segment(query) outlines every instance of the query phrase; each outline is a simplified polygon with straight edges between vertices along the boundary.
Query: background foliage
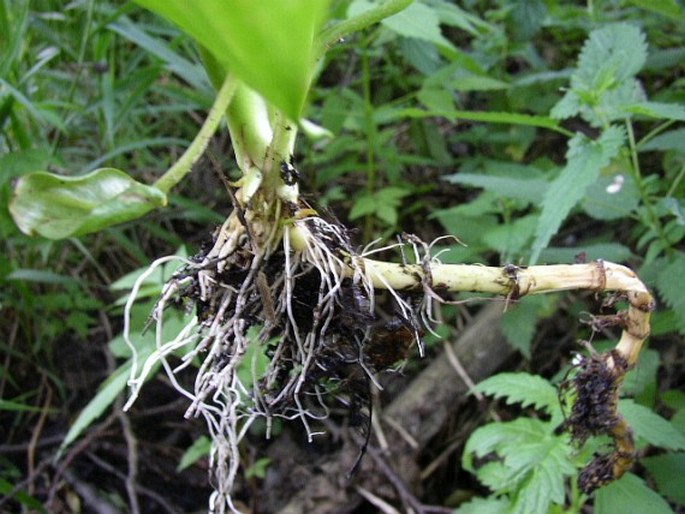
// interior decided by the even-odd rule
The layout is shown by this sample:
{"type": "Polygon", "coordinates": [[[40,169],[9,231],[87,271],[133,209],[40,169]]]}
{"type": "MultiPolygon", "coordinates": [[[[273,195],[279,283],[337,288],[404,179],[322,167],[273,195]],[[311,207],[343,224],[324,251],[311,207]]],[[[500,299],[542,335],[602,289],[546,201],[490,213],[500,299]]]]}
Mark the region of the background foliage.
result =
{"type": "MultiPolygon", "coordinates": [[[[599,493],[593,505],[597,512],[666,512],[683,508],[685,408],[683,357],[685,265],[685,76],[685,14],[677,1],[605,1],[582,4],[550,0],[453,2],[426,0],[332,47],[322,63],[304,115],[324,129],[301,140],[296,157],[308,198],[358,229],[354,238],[360,244],[404,230],[430,240],[447,232],[466,244],[451,244],[443,261],[522,264],[602,258],[634,267],[660,300],[650,345],[626,387],[635,400],[629,405],[643,456],[633,475],[599,493]]],[[[183,406],[158,379],[142,405],[126,416],[119,412],[125,375],[112,372],[128,359],[120,341],[122,298],[133,274],[156,257],[175,252],[193,254],[231,206],[218,175],[236,173],[227,136],[220,133],[193,174],[168,197],[168,206],[140,219],[91,235],[54,242],[22,235],[3,206],[0,223],[4,251],[0,255],[0,431],[0,492],[10,493],[1,508],[65,509],[87,497],[84,484],[107,496],[112,505],[125,506],[134,456],[146,470],[142,509],[202,510],[207,492],[200,424],[182,421],[183,406]],[[75,425],[83,439],[64,451],[62,463],[53,464],[54,453],[75,425]],[[91,411],[72,424],[86,404],[91,411]],[[184,453],[183,474],[175,473],[184,453]],[[108,378],[93,403],[95,389],[108,378]]],[[[126,170],[137,180],[151,185],[192,140],[214,95],[193,44],[174,27],[130,3],[0,0],[0,199],[7,206],[15,179],[40,169],[78,177],[105,166],[126,170]]],[[[547,380],[560,381],[575,340],[589,336],[564,321],[594,307],[592,298],[576,295],[525,300],[504,316],[503,331],[521,355],[509,368],[528,373],[510,381],[481,384],[481,391],[523,406],[496,408],[509,424],[485,425],[466,442],[461,463],[456,457],[447,463],[457,481],[426,485],[428,501],[468,512],[532,511],[577,512],[585,501],[576,490],[566,495],[564,478],[574,473],[570,460],[583,458],[553,433],[559,414],[547,380]],[[528,473],[541,463],[515,457],[514,432],[549,451],[549,484],[536,484],[528,473]],[[495,454],[505,458],[500,467],[475,465],[472,458],[495,454]],[[526,387],[538,375],[546,386],[526,387]],[[538,491],[526,497],[526,486],[538,491]]],[[[246,445],[249,481],[257,488],[268,462],[260,460],[257,446],[246,445]]],[[[332,2],[332,17],[342,19],[369,6],[366,0],[332,2]]],[[[445,312],[445,337],[478,307],[445,312]]],[[[150,304],[136,306],[143,321],[164,278],[161,274],[145,282],[150,304]]],[[[283,99],[296,112],[302,98],[283,99]]]]}

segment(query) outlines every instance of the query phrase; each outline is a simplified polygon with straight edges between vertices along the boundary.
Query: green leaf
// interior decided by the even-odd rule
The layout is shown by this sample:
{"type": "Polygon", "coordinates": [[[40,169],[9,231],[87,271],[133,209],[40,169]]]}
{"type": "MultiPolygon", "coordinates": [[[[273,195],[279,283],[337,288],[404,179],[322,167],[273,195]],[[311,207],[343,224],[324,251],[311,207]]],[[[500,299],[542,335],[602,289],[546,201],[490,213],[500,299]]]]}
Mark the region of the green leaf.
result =
{"type": "Polygon", "coordinates": [[[12,498],[29,509],[36,512],[45,513],[47,512],[44,507],[42,502],[32,496],[22,491],[21,488],[17,489],[14,484],[10,483],[4,478],[0,476],[0,495],[2,495],[3,499],[12,498]]]}
{"type": "Polygon", "coordinates": [[[122,16],[108,25],[109,29],[139,46],[162,61],[169,70],[188,83],[197,91],[210,91],[211,87],[201,65],[190,61],[175,52],[171,46],[162,39],[154,37],[143,30],[143,25],[134,23],[128,17],[122,16]]]}
{"type": "Polygon", "coordinates": [[[656,284],[660,295],[666,303],[676,313],[677,329],[681,334],[685,334],[685,295],[682,294],[685,289],[685,253],[677,252],[670,262],[660,270],[657,276],[656,284]]]}
{"type": "Polygon", "coordinates": [[[585,196],[587,187],[597,180],[601,171],[617,154],[620,147],[623,143],[625,134],[622,128],[611,126],[604,131],[596,141],[590,140],[579,133],[570,140],[567,155],[567,164],[556,179],[550,185],[542,200],[542,209],[532,249],[530,264],[536,263],[543,248],[545,248],[575,205],[585,196]]]}
{"type": "Polygon", "coordinates": [[[668,499],[685,506],[685,487],[683,487],[683,477],[685,477],[685,453],[679,453],[669,453],[640,459],[640,463],[645,467],[653,479],[659,492],[668,499]]]}
{"type": "MultiPolygon", "coordinates": [[[[37,412],[39,413],[45,410],[43,407],[38,407],[24,404],[24,403],[8,400],[0,399],[0,411],[29,412],[37,412]]],[[[55,410],[50,408],[49,412],[58,412],[55,410]]]]}
{"type": "Polygon", "coordinates": [[[685,152],[685,128],[681,128],[661,133],[657,136],[651,139],[644,144],[638,147],[639,151],[643,152],[648,151],[667,151],[671,150],[681,152],[685,152]]]}
{"type": "MultiPolygon", "coordinates": [[[[420,2],[414,2],[400,12],[382,20],[383,25],[399,35],[405,37],[418,39],[430,42],[440,47],[456,51],[452,43],[443,36],[440,29],[440,20],[436,10],[420,2]]],[[[348,10],[348,17],[356,16],[373,7],[374,3],[367,0],[353,0],[348,10]]]]}
{"type": "Polygon", "coordinates": [[[153,209],[166,204],[166,196],[155,188],[139,183],[123,172],[112,168],[102,168],[83,176],[75,177],[66,177],[44,172],[36,172],[22,177],[16,186],[9,208],[17,226],[27,235],[39,235],[51,239],[59,239],[91,233],[112,225],[136,219],[153,209]]]}
{"type": "Polygon", "coordinates": [[[640,115],[658,119],[685,121],[685,106],[679,104],[645,101],[642,102],[623,105],[622,109],[627,113],[640,115]]]}
{"type": "Polygon", "coordinates": [[[96,420],[105,412],[114,401],[119,394],[126,388],[130,374],[132,363],[133,362],[129,361],[118,368],[101,386],[97,393],[88,404],[80,413],[68,431],[58,451],[58,456],[74,441],[96,420]]]}
{"type": "Polygon", "coordinates": [[[685,435],[677,429],[667,420],[657,414],[648,408],[638,404],[629,399],[624,399],[619,402],[619,409],[627,421],[632,427],[635,437],[642,439],[651,445],[667,449],[676,450],[685,450],[685,435]]]}
{"type": "Polygon", "coordinates": [[[481,382],[475,386],[474,391],[497,398],[505,398],[508,405],[519,403],[524,407],[532,406],[537,409],[545,410],[549,414],[560,413],[558,391],[549,381],[539,376],[521,372],[522,373],[501,373],[493,376],[481,382]]]}
{"type": "Polygon", "coordinates": [[[492,423],[476,430],[469,439],[464,450],[463,463],[465,469],[473,471],[473,455],[481,457],[494,452],[504,460],[490,462],[482,466],[476,473],[483,484],[491,488],[496,493],[513,493],[513,513],[547,512],[550,503],[563,504],[565,497],[565,477],[574,475],[577,470],[568,457],[573,453],[565,438],[554,436],[550,423],[528,418],[519,418],[511,422],[503,423],[492,423]]]}
{"type": "Polygon", "coordinates": [[[643,9],[660,14],[675,20],[685,20],[685,15],[682,8],[676,0],[628,0],[633,4],[643,9]]]}
{"type": "Polygon", "coordinates": [[[549,264],[560,263],[571,263],[579,254],[583,253],[588,261],[600,259],[604,259],[614,262],[623,262],[629,259],[633,255],[629,247],[616,243],[597,243],[584,246],[570,247],[549,247],[542,251],[540,255],[540,260],[549,264]]]}
{"type": "Polygon", "coordinates": [[[247,469],[245,474],[246,478],[256,477],[261,479],[265,478],[267,469],[272,461],[270,458],[260,458],[255,461],[254,464],[247,469]]]}
{"type": "Polygon", "coordinates": [[[48,270],[28,269],[22,269],[20,268],[13,271],[6,276],[5,279],[11,281],[22,281],[66,286],[70,285],[79,284],[79,281],[72,277],[59,274],[48,270]]]}
{"type": "Polygon", "coordinates": [[[632,175],[624,172],[600,177],[587,191],[582,201],[582,207],[588,215],[596,219],[609,221],[627,217],[636,209],[640,201],[640,197],[632,175]]]}
{"type": "Polygon", "coordinates": [[[636,75],[645,63],[647,56],[647,47],[644,35],[638,26],[625,23],[616,23],[592,31],[584,44],[579,57],[577,73],[578,78],[586,83],[597,85],[600,77],[606,73],[615,78],[618,82],[636,75]]]}
{"type": "Polygon", "coordinates": [[[540,295],[538,296],[530,296],[524,297],[508,307],[501,320],[501,326],[507,342],[520,351],[527,359],[531,358],[530,346],[536,330],[536,325],[543,312],[547,311],[551,300],[549,295],[540,295]]]}
{"type": "Polygon", "coordinates": [[[495,193],[505,198],[514,198],[536,203],[543,195],[548,187],[548,183],[542,179],[520,178],[513,176],[497,176],[467,173],[458,173],[444,177],[448,182],[462,184],[474,187],[479,187],[495,193]]]}
{"type": "Polygon", "coordinates": [[[537,215],[533,214],[516,219],[510,223],[500,225],[485,233],[482,238],[483,242],[491,248],[495,250],[500,254],[502,262],[507,262],[518,261],[524,249],[528,250],[537,222],[537,215]]]}
{"type": "Polygon", "coordinates": [[[187,449],[182,456],[176,469],[177,473],[189,467],[203,457],[208,456],[211,449],[211,441],[208,437],[203,435],[196,439],[187,449]]]}
{"type": "Polygon", "coordinates": [[[614,514],[618,513],[627,514],[672,514],[673,512],[666,501],[658,494],[647,486],[643,480],[631,473],[626,473],[621,479],[599,489],[595,495],[593,514],[614,514]]]}
{"type": "Polygon", "coordinates": [[[550,117],[529,115],[525,114],[507,112],[487,111],[474,111],[452,110],[441,111],[425,110],[417,108],[404,108],[394,110],[391,117],[388,121],[404,118],[412,118],[443,117],[452,120],[457,120],[461,119],[466,120],[529,126],[539,127],[564,132],[560,127],[558,122],[554,119],[550,117]]]}
{"type": "Polygon", "coordinates": [[[644,35],[638,27],[624,23],[618,23],[600,28],[591,32],[580,53],[577,70],[572,74],[570,88],[562,99],[551,111],[551,117],[559,119],[565,119],[579,114],[593,126],[602,127],[608,122],[624,118],[627,112],[624,106],[644,100],[644,92],[634,77],[644,64],[647,56],[647,48],[644,35]]]}
{"type": "Polygon", "coordinates": [[[192,2],[188,0],[135,0],[141,5],[172,21],[206,48],[220,61],[225,68],[295,121],[299,119],[310,84],[318,50],[316,36],[328,10],[328,0],[316,0],[305,2],[298,0],[205,0],[201,2],[192,2]]]}
{"type": "Polygon", "coordinates": [[[508,514],[509,510],[509,502],[503,498],[492,497],[484,498],[477,497],[463,504],[452,513],[455,514],[508,514]]]}

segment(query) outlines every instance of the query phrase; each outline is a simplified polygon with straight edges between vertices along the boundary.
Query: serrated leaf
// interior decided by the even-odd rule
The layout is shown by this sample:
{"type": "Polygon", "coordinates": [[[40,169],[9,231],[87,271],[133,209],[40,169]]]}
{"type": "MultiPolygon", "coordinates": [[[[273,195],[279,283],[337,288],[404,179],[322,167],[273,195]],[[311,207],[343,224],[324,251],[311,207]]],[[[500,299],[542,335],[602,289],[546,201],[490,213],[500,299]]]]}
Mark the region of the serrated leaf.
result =
{"type": "Polygon", "coordinates": [[[51,239],[59,239],[91,233],[112,225],[136,219],[153,209],[166,204],[166,195],[157,189],[138,182],[120,170],[109,168],[101,168],[86,175],[75,177],[67,177],[45,172],[35,172],[21,177],[13,193],[9,208],[15,223],[27,235],[39,235],[51,239]]]}
{"type": "Polygon", "coordinates": [[[580,53],[577,68],[571,78],[571,86],[564,96],[551,111],[551,117],[559,119],[565,119],[578,114],[594,126],[603,127],[607,122],[629,117],[625,106],[645,100],[644,92],[634,77],[646,62],[647,48],[644,35],[638,27],[624,23],[618,23],[600,28],[591,32],[580,53]]]}
{"type": "Polygon", "coordinates": [[[596,141],[592,141],[579,133],[570,140],[567,155],[567,164],[562,170],[559,176],[551,183],[542,200],[542,209],[532,249],[530,264],[535,264],[543,248],[545,248],[564,220],[580,200],[584,197],[587,187],[597,180],[601,170],[617,155],[625,136],[623,129],[615,126],[609,126],[596,141]]]}
{"type": "Polygon", "coordinates": [[[621,479],[599,489],[595,495],[593,514],[639,513],[660,514],[674,514],[666,501],[658,494],[647,486],[643,480],[631,473],[626,473],[621,479]]]}
{"type": "Polygon", "coordinates": [[[465,470],[472,470],[472,454],[481,457],[490,453],[496,453],[502,460],[490,462],[479,468],[476,472],[480,481],[498,494],[514,493],[514,502],[513,513],[546,512],[550,503],[563,503],[565,496],[564,487],[565,477],[574,475],[577,470],[569,458],[573,451],[564,438],[555,436],[551,432],[550,423],[528,418],[519,418],[511,422],[490,424],[477,430],[469,439],[464,450],[463,462],[465,470]]]}
{"type": "Polygon", "coordinates": [[[201,2],[193,2],[189,0],[136,0],[139,4],[172,21],[206,48],[235,76],[257,92],[295,121],[299,119],[312,76],[317,50],[316,35],[327,13],[328,0],[318,0],[303,2],[299,0],[205,0],[201,2]]]}
{"type": "Polygon", "coordinates": [[[596,82],[597,78],[603,74],[608,73],[619,81],[635,76],[645,63],[647,56],[647,46],[644,35],[637,26],[625,23],[616,23],[592,31],[584,44],[579,57],[577,74],[580,79],[589,84],[596,82]]]}
{"type": "Polygon", "coordinates": [[[663,299],[676,314],[677,324],[677,328],[681,334],[685,334],[685,295],[682,294],[685,289],[685,253],[678,252],[669,264],[668,264],[659,271],[656,282],[659,293],[663,299]]]}
{"type": "Polygon", "coordinates": [[[685,506],[685,487],[683,487],[683,477],[685,477],[685,453],[681,452],[679,453],[669,453],[640,459],[640,463],[645,467],[653,479],[659,492],[664,496],[671,500],[685,506]]]}
{"type": "Polygon", "coordinates": [[[677,429],[667,420],[646,407],[635,403],[629,399],[624,399],[619,402],[619,409],[622,414],[631,427],[636,438],[640,438],[654,446],[672,450],[685,450],[685,435],[677,429]]]}
{"type": "Polygon", "coordinates": [[[520,403],[524,408],[530,406],[544,410],[550,415],[559,409],[559,399],[557,389],[547,380],[539,376],[521,372],[519,373],[501,373],[484,380],[474,387],[474,391],[497,398],[505,398],[508,405],[520,403]]]}

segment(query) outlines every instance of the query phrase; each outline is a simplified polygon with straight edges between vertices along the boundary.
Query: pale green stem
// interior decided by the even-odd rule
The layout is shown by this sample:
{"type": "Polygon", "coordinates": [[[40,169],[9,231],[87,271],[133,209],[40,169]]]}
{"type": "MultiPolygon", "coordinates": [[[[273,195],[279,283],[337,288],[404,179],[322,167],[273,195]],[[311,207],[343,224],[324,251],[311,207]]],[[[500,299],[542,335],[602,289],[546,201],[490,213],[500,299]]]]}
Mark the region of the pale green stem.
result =
{"type": "Polygon", "coordinates": [[[227,75],[220,89],[204,123],[192,143],[174,165],[152,185],[166,194],[191,171],[192,167],[202,155],[207,147],[231,101],[236,90],[237,82],[232,76],[227,75]]]}
{"type": "Polygon", "coordinates": [[[234,98],[229,107],[227,113],[228,126],[238,166],[244,174],[253,167],[261,169],[263,168],[268,149],[273,137],[273,130],[270,123],[267,105],[262,97],[253,90],[241,83],[237,87],[234,98]]]}
{"type": "Polygon", "coordinates": [[[413,0],[388,0],[353,17],[338,23],[327,29],[322,32],[319,38],[320,44],[319,54],[323,55],[327,49],[343,37],[347,35],[361,30],[401,11],[410,5],[413,0]]]}

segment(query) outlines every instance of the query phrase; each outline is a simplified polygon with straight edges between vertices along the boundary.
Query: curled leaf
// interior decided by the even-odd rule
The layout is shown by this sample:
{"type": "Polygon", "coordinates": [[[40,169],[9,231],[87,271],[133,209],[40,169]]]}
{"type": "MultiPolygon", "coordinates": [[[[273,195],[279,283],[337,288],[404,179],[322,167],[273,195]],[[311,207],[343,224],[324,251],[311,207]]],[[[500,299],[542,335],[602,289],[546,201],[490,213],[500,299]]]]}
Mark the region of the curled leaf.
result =
{"type": "Polygon", "coordinates": [[[10,214],[21,231],[29,235],[38,235],[51,239],[59,239],[91,233],[112,225],[136,219],[153,209],[166,204],[166,195],[157,189],[138,182],[120,170],[109,168],[101,168],[86,175],[75,177],[67,177],[40,171],[23,176],[18,182],[9,205],[10,214]]]}

